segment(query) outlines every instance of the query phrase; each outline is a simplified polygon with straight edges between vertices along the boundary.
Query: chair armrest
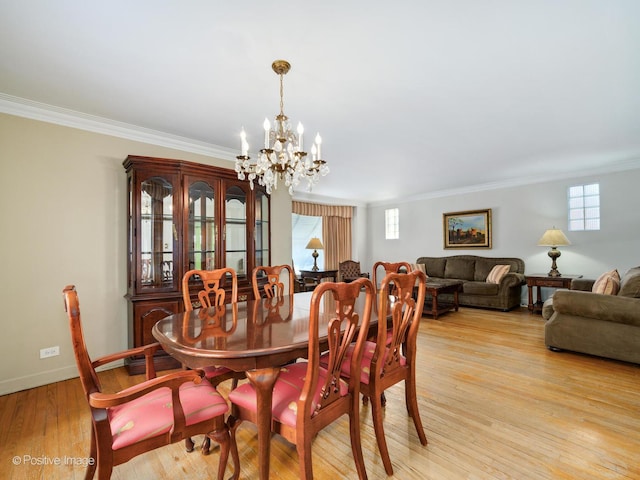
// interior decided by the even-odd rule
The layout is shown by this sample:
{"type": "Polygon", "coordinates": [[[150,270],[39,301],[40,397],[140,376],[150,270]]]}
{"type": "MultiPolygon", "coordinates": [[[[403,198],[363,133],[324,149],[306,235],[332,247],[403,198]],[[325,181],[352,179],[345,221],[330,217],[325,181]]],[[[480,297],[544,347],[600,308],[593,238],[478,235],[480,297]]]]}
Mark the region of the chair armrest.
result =
{"type": "Polygon", "coordinates": [[[157,342],[151,344],[145,345],[114,353],[98,358],[92,362],[92,366],[96,368],[109,363],[129,357],[142,355],[145,356],[146,372],[146,376],[147,380],[154,378],[156,375],[153,360],[153,356],[155,352],[162,349],[161,345],[157,342]]]}
{"type": "Polygon", "coordinates": [[[167,387],[173,390],[177,390],[184,382],[193,381],[196,383],[200,383],[205,374],[203,370],[196,369],[194,370],[185,370],[169,374],[146,381],[135,386],[116,393],[110,393],[94,392],[89,395],[89,403],[91,407],[104,409],[123,404],[163,387],[167,387]]]}
{"type": "Polygon", "coordinates": [[[573,290],[586,291],[591,292],[595,281],[594,279],[590,279],[576,278],[571,281],[570,289],[573,290]]]}
{"type": "Polygon", "coordinates": [[[513,287],[515,286],[524,285],[526,282],[524,274],[517,273],[513,272],[509,272],[502,278],[499,285],[500,289],[513,287]]]}
{"type": "Polygon", "coordinates": [[[108,421],[108,416],[106,413],[106,408],[123,404],[148,393],[156,391],[160,388],[169,388],[171,392],[171,403],[173,418],[173,427],[171,433],[171,443],[183,438],[184,431],[186,427],[186,420],[183,406],[180,400],[180,386],[189,381],[196,383],[200,383],[206,374],[203,370],[184,370],[157,378],[152,379],[118,393],[114,394],[106,394],[99,392],[95,392],[89,395],[89,403],[92,408],[92,415],[96,421],[108,421]]]}
{"type": "Polygon", "coordinates": [[[576,290],[557,290],[553,295],[553,308],[555,313],[589,318],[604,321],[640,326],[640,299],[610,295],[599,294],[576,290]]]}

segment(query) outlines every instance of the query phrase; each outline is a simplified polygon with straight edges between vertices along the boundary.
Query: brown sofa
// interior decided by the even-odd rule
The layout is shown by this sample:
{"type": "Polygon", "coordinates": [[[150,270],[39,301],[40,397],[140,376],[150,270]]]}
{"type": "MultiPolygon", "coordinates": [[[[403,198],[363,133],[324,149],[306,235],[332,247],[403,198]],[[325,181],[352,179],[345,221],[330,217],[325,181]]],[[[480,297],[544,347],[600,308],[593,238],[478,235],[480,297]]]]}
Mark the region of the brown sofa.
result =
{"type": "Polygon", "coordinates": [[[619,292],[615,295],[596,294],[591,292],[593,280],[573,280],[570,290],[558,290],[545,303],[542,314],[545,321],[545,345],[553,351],[567,350],[635,363],[640,363],[640,266],[630,269],[621,279],[619,292]]]}
{"type": "MultiPolygon", "coordinates": [[[[459,280],[463,282],[462,291],[459,295],[459,305],[464,306],[469,306],[496,309],[506,311],[521,305],[522,287],[525,283],[524,272],[525,268],[524,261],[518,258],[485,257],[470,255],[454,255],[443,257],[419,257],[415,263],[424,264],[429,281],[437,281],[441,279],[452,280],[459,280]],[[510,271],[501,279],[500,284],[486,283],[487,276],[495,265],[506,265],[510,265],[510,271]]],[[[452,294],[438,294],[438,301],[452,301],[452,294]]]]}

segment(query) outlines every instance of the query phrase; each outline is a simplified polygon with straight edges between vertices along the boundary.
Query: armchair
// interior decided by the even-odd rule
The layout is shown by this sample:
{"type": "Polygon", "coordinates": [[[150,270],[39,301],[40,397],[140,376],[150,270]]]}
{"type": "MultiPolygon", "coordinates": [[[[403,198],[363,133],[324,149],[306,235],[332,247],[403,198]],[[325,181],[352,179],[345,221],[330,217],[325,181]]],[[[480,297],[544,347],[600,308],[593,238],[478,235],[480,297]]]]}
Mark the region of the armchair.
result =
{"type": "Polygon", "coordinates": [[[349,283],[359,278],[369,278],[369,273],[362,273],[361,270],[360,261],[346,260],[339,263],[338,272],[338,281],[349,283]]]}
{"type": "Polygon", "coordinates": [[[629,270],[620,280],[618,292],[609,294],[596,293],[591,286],[595,281],[585,279],[573,280],[570,290],[558,290],[545,303],[542,314],[545,321],[545,344],[552,351],[566,350],[640,364],[640,266],[629,270]]]}
{"type": "Polygon", "coordinates": [[[78,298],[75,286],[69,284],[63,291],[65,309],[68,315],[72,344],[81,382],[91,414],[92,425],[89,457],[96,460],[88,465],[85,479],[92,479],[97,471],[99,480],[106,480],[110,478],[114,466],[125,463],[135,456],[186,439],[189,449],[194,445],[189,440],[192,435],[204,434],[207,439],[212,438],[221,445],[218,472],[218,479],[223,479],[230,450],[234,462],[235,472],[239,472],[239,466],[237,449],[231,440],[225,417],[229,409],[226,401],[209,382],[203,380],[204,372],[200,370],[180,371],[156,378],[153,363],[153,353],[161,347],[158,343],[138,347],[92,360],[87,351],[82,328],[78,298]],[[148,380],[116,393],[103,393],[96,368],[132,355],[145,355],[148,380]]]}

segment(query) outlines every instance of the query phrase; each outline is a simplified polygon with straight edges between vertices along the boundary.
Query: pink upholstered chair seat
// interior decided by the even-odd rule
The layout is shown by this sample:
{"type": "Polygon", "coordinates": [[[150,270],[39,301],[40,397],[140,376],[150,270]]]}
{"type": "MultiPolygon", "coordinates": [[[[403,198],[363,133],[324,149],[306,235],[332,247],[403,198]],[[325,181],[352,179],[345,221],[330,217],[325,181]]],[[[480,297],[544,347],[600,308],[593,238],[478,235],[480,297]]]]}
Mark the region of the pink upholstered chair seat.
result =
{"type": "Polygon", "coordinates": [[[205,378],[209,379],[213,379],[221,375],[233,372],[229,368],[220,366],[209,366],[203,368],[205,374],[205,378]]]}
{"type": "Polygon", "coordinates": [[[392,343],[393,337],[393,330],[389,328],[387,332],[386,345],[390,345],[392,343]]]}
{"type": "MultiPolygon", "coordinates": [[[[371,364],[376,347],[376,342],[367,341],[364,345],[363,355],[361,364],[360,375],[360,382],[362,383],[369,384],[370,378],[370,370],[371,364]]],[[[345,354],[345,358],[341,366],[341,374],[346,378],[350,378],[351,374],[351,359],[355,345],[351,345],[347,350],[345,354]]],[[[320,362],[323,366],[328,364],[328,354],[324,353],[321,357],[320,362]]],[[[405,366],[406,364],[406,359],[404,356],[400,356],[399,361],[400,365],[405,366]]],[[[385,360],[389,353],[389,349],[385,349],[385,360]]]]}
{"type": "MultiPolygon", "coordinates": [[[[273,388],[272,403],[272,415],[275,420],[286,425],[295,426],[297,415],[297,402],[301,394],[307,372],[307,362],[298,362],[282,368],[273,388]]],[[[250,383],[246,383],[229,392],[229,399],[234,403],[249,410],[256,410],[256,393],[254,387],[250,383]]],[[[318,404],[327,373],[326,369],[320,367],[318,384],[312,404],[313,411],[318,404]]],[[[348,384],[340,379],[340,396],[348,396],[348,384]]]]}
{"type": "MultiPolygon", "coordinates": [[[[171,390],[165,387],[142,396],[124,404],[107,409],[113,437],[113,450],[118,449],[148,438],[164,434],[173,429],[173,418],[171,390]]],[[[209,382],[196,383],[187,382],[180,386],[180,400],[185,416],[187,426],[227,413],[229,408],[225,400],[209,382]]]]}

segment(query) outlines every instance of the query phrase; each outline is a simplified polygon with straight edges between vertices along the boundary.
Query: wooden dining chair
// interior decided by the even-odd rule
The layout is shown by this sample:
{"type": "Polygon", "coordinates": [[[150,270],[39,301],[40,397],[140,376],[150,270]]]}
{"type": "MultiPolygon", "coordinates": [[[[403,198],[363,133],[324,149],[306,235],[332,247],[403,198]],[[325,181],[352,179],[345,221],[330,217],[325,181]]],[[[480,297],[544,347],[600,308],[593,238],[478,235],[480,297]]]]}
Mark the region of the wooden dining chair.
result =
{"type": "MultiPolygon", "coordinates": [[[[341,365],[349,349],[351,353],[352,369],[358,369],[367,335],[375,295],[371,281],[363,278],[350,283],[323,282],[313,291],[310,307],[308,360],[288,365],[282,368],[274,384],[272,402],[272,432],[279,434],[296,446],[300,467],[300,479],[313,480],[311,444],[317,433],[343,415],[349,416],[352,453],[360,480],[367,478],[361,446],[358,402],[359,378],[346,380],[341,377],[341,365]],[[330,316],[327,329],[330,360],[326,368],[319,366],[321,349],[319,334],[320,315],[330,316]],[[364,295],[364,306],[356,312],[354,306],[360,295],[364,295]]],[[[228,395],[232,405],[232,412],[229,421],[233,442],[239,424],[243,421],[257,422],[257,393],[252,383],[244,383],[228,395]]]]}
{"type": "Polygon", "coordinates": [[[313,291],[317,286],[320,282],[314,277],[302,277],[297,274],[295,270],[295,266],[292,259],[292,268],[294,272],[295,290],[297,292],[304,292],[313,291]]]}
{"type": "MultiPolygon", "coordinates": [[[[211,270],[191,270],[185,273],[182,280],[182,289],[185,311],[192,311],[196,307],[209,308],[222,306],[226,303],[237,303],[238,297],[237,274],[231,267],[211,270]],[[197,294],[197,302],[192,302],[190,289],[194,281],[203,283],[197,294]],[[231,281],[231,295],[228,296],[223,283],[231,281]]],[[[215,386],[229,379],[233,380],[232,388],[236,388],[238,380],[246,378],[244,372],[236,372],[226,367],[214,366],[208,366],[203,368],[206,378],[215,386]]]]}
{"type": "MultiPolygon", "coordinates": [[[[373,283],[377,293],[379,287],[377,282],[379,267],[385,270],[382,278],[389,273],[407,273],[412,270],[411,265],[407,262],[391,262],[377,261],[373,267],[373,283]]],[[[393,284],[390,284],[386,287],[389,294],[394,294],[394,288],[393,284]]],[[[386,398],[383,392],[381,396],[381,402],[383,406],[386,404],[386,398]]],[[[368,404],[368,396],[363,394],[363,404],[368,404]]],[[[391,341],[391,331],[388,331],[388,341],[391,341]]]]}
{"type": "Polygon", "coordinates": [[[288,264],[274,266],[259,266],[254,268],[252,272],[252,285],[255,299],[264,298],[282,298],[285,293],[285,285],[282,280],[283,270],[288,276],[288,295],[293,296],[295,285],[293,268],[288,264]],[[266,275],[266,283],[263,282],[266,275]]]}
{"type": "Polygon", "coordinates": [[[416,352],[417,336],[424,303],[426,288],[426,276],[423,272],[416,270],[406,274],[398,273],[388,273],[384,278],[378,293],[378,331],[376,341],[366,341],[361,367],[355,369],[349,357],[344,360],[342,371],[344,376],[349,379],[353,378],[352,372],[356,372],[355,376],[360,382],[361,392],[370,398],[375,434],[386,473],[391,476],[393,472],[386,441],[383,422],[382,395],[386,389],[400,382],[405,382],[405,403],[409,415],[413,420],[421,445],[427,445],[427,439],[423,429],[418,409],[416,383],[416,352]],[[391,296],[386,293],[392,287],[396,295],[391,296]],[[414,289],[417,285],[417,296],[414,296],[414,289]],[[387,327],[391,333],[390,341],[387,331],[387,327]],[[390,312],[388,317],[381,312],[390,312]]]}
{"type": "MultiPolygon", "coordinates": [[[[238,300],[237,274],[233,268],[222,268],[211,270],[191,270],[186,272],[182,280],[182,289],[185,312],[193,311],[194,307],[214,309],[228,303],[236,304],[238,300]],[[202,286],[197,295],[198,300],[194,303],[191,299],[190,287],[195,283],[201,282],[202,286]],[[227,295],[224,283],[231,281],[231,296],[227,295]]],[[[236,388],[239,380],[246,378],[245,373],[236,371],[224,366],[211,365],[201,368],[205,373],[205,377],[214,387],[227,380],[232,379],[232,389],[236,388]]],[[[210,442],[206,438],[202,450],[207,452],[210,442]]]]}
{"type": "Polygon", "coordinates": [[[349,282],[361,277],[369,278],[369,274],[361,272],[361,266],[359,261],[350,260],[346,260],[339,263],[338,268],[338,281],[349,282]]]}
{"type": "Polygon", "coordinates": [[[231,268],[222,268],[211,270],[190,270],[185,273],[182,280],[182,290],[184,303],[186,311],[191,311],[194,307],[210,307],[238,301],[238,284],[236,271],[231,268]],[[198,301],[194,304],[191,299],[191,294],[190,287],[194,281],[202,283],[202,287],[197,294],[198,301]],[[231,294],[229,298],[223,284],[228,282],[231,282],[231,294]]]}
{"type": "MultiPolygon", "coordinates": [[[[378,289],[379,287],[377,282],[378,276],[378,272],[380,266],[384,269],[384,273],[383,277],[390,273],[407,273],[412,270],[411,265],[407,262],[390,262],[378,261],[374,263],[372,277],[373,283],[375,288],[378,289]]],[[[390,293],[392,290],[394,286],[390,285],[390,293]]]]}
{"type": "Polygon", "coordinates": [[[114,466],[122,464],[136,456],[154,449],[188,439],[193,435],[203,434],[221,444],[217,479],[223,480],[230,451],[234,464],[234,476],[240,471],[236,445],[232,444],[225,418],[229,408],[225,400],[209,382],[202,381],[204,374],[201,370],[180,371],[156,378],[152,355],[161,347],[158,343],[151,344],[112,354],[93,360],[89,356],[84,339],[78,298],[75,286],[69,284],[63,291],[65,308],[68,316],[73,348],[82,386],[91,412],[92,427],[89,458],[95,459],[88,466],[85,479],[91,480],[97,471],[99,480],[109,479],[114,466]],[[146,362],[146,380],[134,386],[115,393],[103,393],[96,368],[134,355],[144,355],[146,362]]]}

